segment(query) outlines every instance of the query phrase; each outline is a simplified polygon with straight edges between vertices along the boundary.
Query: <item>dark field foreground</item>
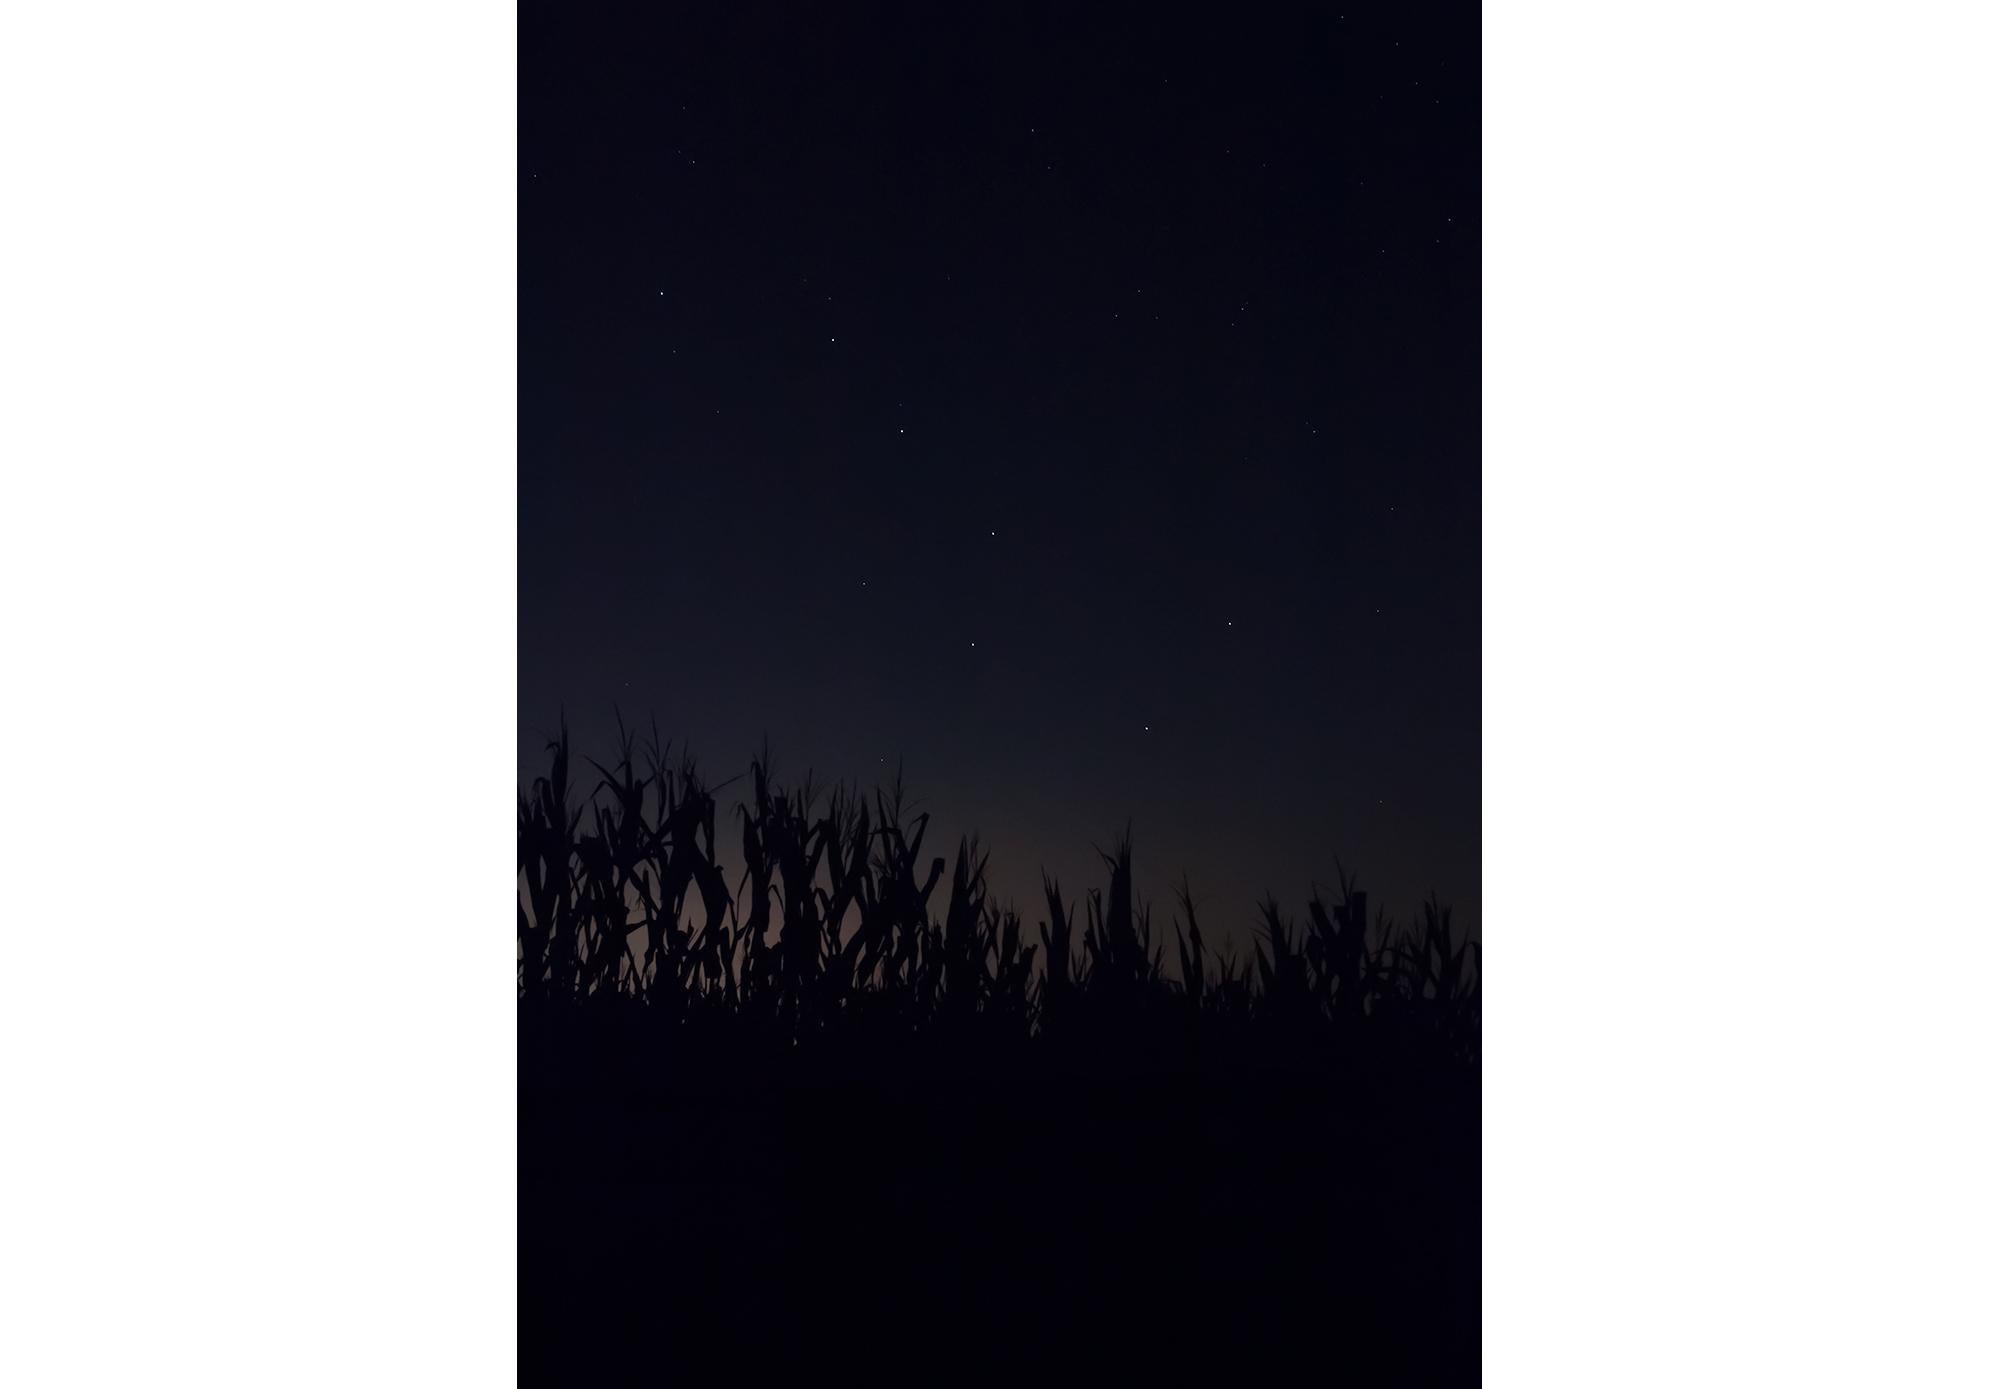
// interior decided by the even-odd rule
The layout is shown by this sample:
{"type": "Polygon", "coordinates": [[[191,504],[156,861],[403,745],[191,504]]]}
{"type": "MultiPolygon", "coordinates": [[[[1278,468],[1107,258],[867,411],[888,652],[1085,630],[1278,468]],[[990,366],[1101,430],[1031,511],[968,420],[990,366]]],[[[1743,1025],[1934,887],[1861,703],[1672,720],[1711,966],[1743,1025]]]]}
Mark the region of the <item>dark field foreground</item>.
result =
{"type": "Polygon", "coordinates": [[[797,1364],[821,1373],[948,1382],[1015,1367],[1213,1366],[1237,1374],[1286,1366],[1333,1383],[1477,1383],[1479,1319],[1479,1146],[1477,1076],[1467,1072],[1359,1072],[1329,1060],[1266,1064],[1246,1057],[1074,1056],[1031,1045],[974,1064],[932,1039],[868,1053],[726,1054],[727,1040],[668,1048],[680,1064],[660,1064],[632,1018],[552,1025],[523,1016],[520,1168],[522,1363],[524,1384],[672,1383],[684,1373],[797,1364]]]}
{"type": "Polygon", "coordinates": [[[977,847],[961,844],[946,892],[942,857],[920,869],[925,818],[906,819],[892,798],[779,792],[757,766],[737,820],[745,867],[729,882],[715,856],[715,803],[687,767],[636,773],[630,747],[579,808],[568,795],[566,745],[521,806],[520,1277],[523,1384],[694,1383],[795,1372],[830,1381],[946,1383],[1157,1373],[1368,1384],[1476,1384],[1479,1343],[1478,954],[1434,907],[1413,930],[1375,919],[1351,881],[1297,925],[1266,903],[1252,961],[1213,956],[1184,895],[1172,931],[1177,974],[1133,892],[1129,851],[1107,855],[1108,888],[1088,894],[1082,932],[1053,882],[1034,946],[1017,915],[988,904],[977,847]]]}

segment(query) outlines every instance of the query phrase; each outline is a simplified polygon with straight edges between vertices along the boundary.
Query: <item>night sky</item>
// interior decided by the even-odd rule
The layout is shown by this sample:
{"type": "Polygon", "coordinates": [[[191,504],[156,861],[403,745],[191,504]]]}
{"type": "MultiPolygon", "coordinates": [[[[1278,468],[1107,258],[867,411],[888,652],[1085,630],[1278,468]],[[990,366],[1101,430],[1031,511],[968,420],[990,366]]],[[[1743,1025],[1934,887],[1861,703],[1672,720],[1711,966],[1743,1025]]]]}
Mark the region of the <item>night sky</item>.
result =
{"type": "Polygon", "coordinates": [[[607,748],[614,707],[691,747],[714,780],[741,771],[767,733],[781,773],[876,782],[902,765],[912,795],[950,837],[974,829],[992,850],[995,887],[1036,920],[1041,866],[1073,892],[1102,882],[1091,851],[1132,823],[1140,887],[1162,917],[1183,869],[1211,930],[1245,926],[1266,889],[1295,912],[1341,860],[1402,916],[1433,888],[1468,925],[1479,917],[1479,10],[1474,6],[1179,11],[1169,7],[730,5],[606,9],[532,3],[520,17],[520,774],[537,773],[562,706],[584,750],[607,748]]]}

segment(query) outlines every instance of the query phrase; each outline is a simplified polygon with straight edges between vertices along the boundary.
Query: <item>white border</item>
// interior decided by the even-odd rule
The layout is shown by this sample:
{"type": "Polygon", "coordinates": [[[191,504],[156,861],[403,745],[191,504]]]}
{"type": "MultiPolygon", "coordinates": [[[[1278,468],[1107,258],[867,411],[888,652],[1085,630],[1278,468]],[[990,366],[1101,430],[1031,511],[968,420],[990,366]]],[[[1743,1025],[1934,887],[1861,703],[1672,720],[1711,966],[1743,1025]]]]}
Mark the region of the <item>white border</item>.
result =
{"type": "Polygon", "coordinates": [[[515,72],[512,7],[426,0],[305,8],[198,3],[8,7],[0,26],[0,587],[5,753],[0,1146],[0,1382],[17,1385],[511,1384],[515,1357],[514,1067],[511,941],[514,662],[515,72]]]}
{"type": "Polygon", "coordinates": [[[1996,1280],[1996,912],[1996,472],[1996,88],[1989,71],[2000,30],[1989,7],[1703,3],[1645,8],[1541,2],[1488,6],[1485,18],[1484,418],[1485,1348],[1490,1385],[1985,1384],[2000,1382],[1992,1325],[1996,1280]]]}

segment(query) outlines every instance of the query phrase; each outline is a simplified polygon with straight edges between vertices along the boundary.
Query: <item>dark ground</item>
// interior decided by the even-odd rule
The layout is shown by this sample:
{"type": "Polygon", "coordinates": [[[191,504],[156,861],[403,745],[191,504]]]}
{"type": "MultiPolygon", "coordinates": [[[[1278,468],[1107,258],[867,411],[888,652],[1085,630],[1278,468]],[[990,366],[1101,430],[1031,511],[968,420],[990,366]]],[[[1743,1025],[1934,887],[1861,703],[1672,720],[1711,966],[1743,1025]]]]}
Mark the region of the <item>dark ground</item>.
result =
{"type": "Polygon", "coordinates": [[[524,1010],[520,1040],[521,1382],[570,1385],[672,1382],[681,1376],[797,1371],[844,1380],[949,1382],[1080,1371],[1226,1374],[1235,1382],[1297,1377],[1361,1383],[1475,1384],[1479,1365],[1479,1107],[1477,1070],[1464,1064],[1332,1051],[1323,1039],[1288,1049],[1257,1033],[1135,1048],[1105,1042],[975,1044],[934,1035],[770,1052],[739,1034],[666,1035],[640,1018],[547,1021],[524,1010]]]}

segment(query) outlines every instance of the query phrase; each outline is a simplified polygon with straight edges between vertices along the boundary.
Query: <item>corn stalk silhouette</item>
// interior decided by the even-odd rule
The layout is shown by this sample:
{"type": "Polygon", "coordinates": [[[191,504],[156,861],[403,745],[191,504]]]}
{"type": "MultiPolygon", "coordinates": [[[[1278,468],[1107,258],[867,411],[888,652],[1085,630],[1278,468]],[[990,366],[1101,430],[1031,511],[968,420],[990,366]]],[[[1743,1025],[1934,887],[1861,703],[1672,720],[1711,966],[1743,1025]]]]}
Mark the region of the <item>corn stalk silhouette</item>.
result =
{"type": "Polygon", "coordinates": [[[746,797],[734,808],[741,864],[732,892],[718,853],[716,793],[685,754],[676,762],[654,728],[640,747],[620,720],[615,761],[586,760],[598,779],[580,793],[566,727],[549,745],[549,770],[518,798],[518,994],[536,1007],[623,997],[677,1020],[726,1017],[795,1042],[834,1029],[942,1030],[1008,1037],[1063,1034],[1105,1042],[1131,1026],[1173,1019],[1192,1027],[1253,1024],[1267,1032],[1416,1043],[1465,1061],[1478,1058],[1480,955],[1433,897],[1414,926],[1398,929],[1380,910],[1370,922],[1367,895],[1344,869],[1330,902],[1314,891],[1301,927],[1270,897],[1260,903],[1251,959],[1209,949],[1185,878],[1175,894],[1176,972],[1165,968],[1166,943],[1135,893],[1129,828],[1101,857],[1109,882],[1085,895],[1082,933],[1057,881],[1044,873],[1039,944],[1029,944],[1020,914],[988,896],[988,855],[969,837],[951,858],[924,855],[930,815],[909,813],[901,778],[876,792],[777,783],[767,747],[750,764],[746,797]]]}

